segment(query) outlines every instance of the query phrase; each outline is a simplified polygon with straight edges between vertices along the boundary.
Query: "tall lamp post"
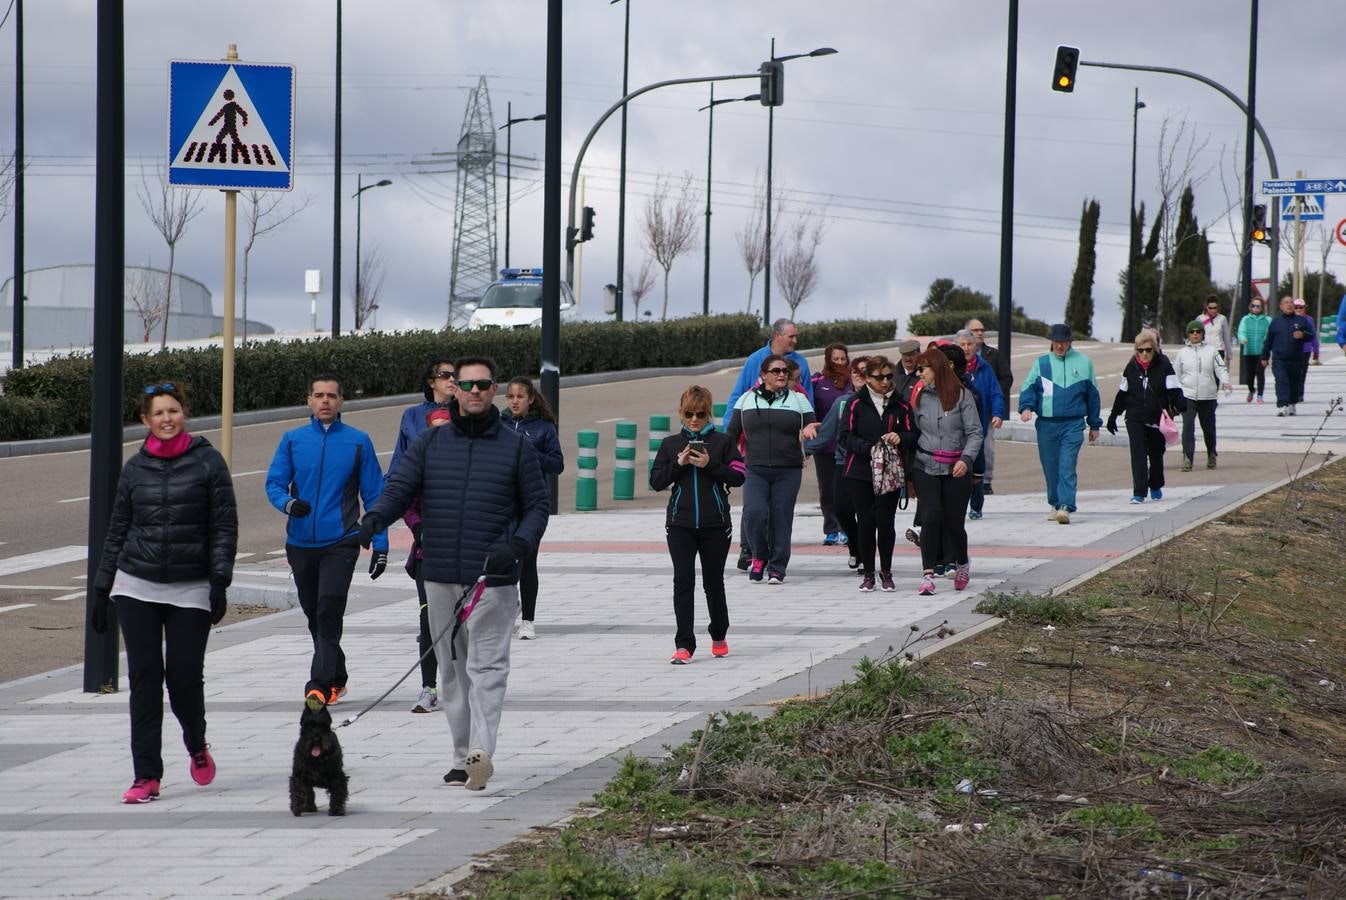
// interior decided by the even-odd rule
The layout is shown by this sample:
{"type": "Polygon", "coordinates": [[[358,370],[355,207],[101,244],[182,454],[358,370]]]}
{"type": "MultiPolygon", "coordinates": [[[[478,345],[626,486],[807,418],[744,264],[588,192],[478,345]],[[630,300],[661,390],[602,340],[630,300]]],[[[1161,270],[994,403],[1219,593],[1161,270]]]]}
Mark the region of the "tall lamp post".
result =
{"type": "Polygon", "coordinates": [[[1139,240],[1139,226],[1136,220],[1136,199],[1137,141],[1138,111],[1147,105],[1138,99],[1138,86],[1134,91],[1133,112],[1133,135],[1131,164],[1129,254],[1126,288],[1126,301],[1122,337],[1123,342],[1133,341],[1137,330],[1134,300],[1135,267],[1139,240]]]}
{"type": "MultiPolygon", "coordinates": [[[[764,266],[764,286],[763,323],[770,323],[771,275],[772,216],[772,182],[774,127],[774,107],[768,107],[768,151],[766,176],[764,266]]],[[[809,52],[782,56],[775,56],[775,41],[774,36],[771,41],[771,60],[775,62],[783,62],[806,57],[817,57],[835,54],[839,51],[829,47],[822,47],[809,52]]]]}
{"type": "Polygon", "coordinates": [[[714,83],[710,87],[710,102],[697,111],[709,111],[708,116],[707,182],[706,197],[704,257],[703,292],[703,315],[709,315],[710,297],[710,268],[712,164],[714,107],[719,105],[737,102],[757,101],[761,99],[760,93],[743,97],[717,100],[714,97],[714,83]]]}
{"type": "Polygon", "coordinates": [[[512,127],[516,124],[526,122],[545,121],[547,115],[541,114],[530,117],[512,118],[512,102],[507,102],[507,121],[499,128],[506,131],[507,140],[506,157],[506,189],[505,218],[504,267],[510,267],[510,217],[512,142],[512,127]]]}
{"type": "MultiPolygon", "coordinates": [[[[626,186],[627,132],[627,108],[624,104],[621,111],[621,131],[619,169],[619,198],[617,232],[617,267],[616,290],[614,299],[615,321],[623,321],[625,280],[624,267],[626,186]]],[[[631,0],[627,0],[625,7],[622,82],[622,94],[624,98],[628,93],[630,17],[631,0]]],[[[622,0],[610,0],[610,5],[614,5],[622,0]]]]}
{"type": "Polygon", "coordinates": [[[331,277],[332,287],[331,330],[333,339],[340,335],[341,304],[340,295],[341,260],[342,153],[342,0],[336,0],[335,25],[335,83],[333,217],[333,261],[331,277]]]}
{"type": "Polygon", "coordinates": [[[364,324],[360,319],[360,308],[363,298],[361,292],[362,288],[361,279],[361,224],[362,194],[366,191],[376,188],[392,185],[392,180],[386,178],[367,186],[362,186],[362,175],[357,175],[357,191],[351,197],[356,200],[357,208],[357,235],[355,261],[355,298],[357,327],[364,324]]]}

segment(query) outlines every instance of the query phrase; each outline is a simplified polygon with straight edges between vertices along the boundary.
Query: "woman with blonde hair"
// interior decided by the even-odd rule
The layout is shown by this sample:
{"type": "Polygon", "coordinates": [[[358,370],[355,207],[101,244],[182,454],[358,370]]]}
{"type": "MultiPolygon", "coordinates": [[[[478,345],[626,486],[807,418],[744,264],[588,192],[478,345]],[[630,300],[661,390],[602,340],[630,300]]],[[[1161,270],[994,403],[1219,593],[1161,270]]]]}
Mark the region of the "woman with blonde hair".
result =
{"type": "Polygon", "coordinates": [[[1147,491],[1151,500],[1162,500],[1162,489],[1165,483],[1163,463],[1166,440],[1159,427],[1162,412],[1185,409],[1185,400],[1171,361],[1160,351],[1158,333],[1149,328],[1140,330],[1134,341],[1135,355],[1126,364],[1106,427],[1110,434],[1117,434],[1117,418],[1124,412],[1129,446],[1133,481],[1132,504],[1145,502],[1147,491]]]}

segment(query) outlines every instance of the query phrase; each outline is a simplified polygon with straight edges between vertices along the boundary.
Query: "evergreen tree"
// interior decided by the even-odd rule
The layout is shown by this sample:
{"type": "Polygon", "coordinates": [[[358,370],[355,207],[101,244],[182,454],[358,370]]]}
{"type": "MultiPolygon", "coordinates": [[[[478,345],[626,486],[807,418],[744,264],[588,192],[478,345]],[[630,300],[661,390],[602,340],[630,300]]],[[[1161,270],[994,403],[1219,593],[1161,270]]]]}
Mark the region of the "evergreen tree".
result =
{"type": "Polygon", "coordinates": [[[1151,228],[1150,234],[1146,243],[1143,254],[1143,259],[1154,260],[1159,255],[1162,226],[1166,211],[1165,206],[1162,202],[1151,228]]]}
{"type": "Polygon", "coordinates": [[[1096,266],[1096,246],[1100,212],[1100,206],[1094,198],[1082,206],[1077,262],[1071,282],[1064,319],[1074,333],[1084,337],[1092,337],[1092,320],[1094,305],[1092,290],[1096,266]]]}

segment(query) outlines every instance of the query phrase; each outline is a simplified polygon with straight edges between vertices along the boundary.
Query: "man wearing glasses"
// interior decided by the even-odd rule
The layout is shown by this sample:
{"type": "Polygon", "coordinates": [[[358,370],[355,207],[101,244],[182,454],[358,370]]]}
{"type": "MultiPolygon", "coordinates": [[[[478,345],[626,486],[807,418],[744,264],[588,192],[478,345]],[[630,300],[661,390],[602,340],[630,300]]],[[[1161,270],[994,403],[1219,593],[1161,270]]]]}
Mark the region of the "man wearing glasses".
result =
{"type": "MultiPolygon", "coordinates": [[[[1009,402],[1014,377],[1009,359],[999,352],[998,348],[985,343],[985,327],[979,319],[972,318],[965,325],[965,329],[971,332],[976,340],[976,353],[990,368],[1000,386],[1003,402],[1003,408],[1007,411],[1011,408],[1009,402]]],[[[992,485],[995,457],[995,437],[1001,425],[997,425],[985,432],[983,446],[985,461],[985,472],[983,480],[983,490],[986,495],[993,494],[992,485]]]]}
{"type": "Polygon", "coordinates": [[[508,677],[513,626],[521,608],[517,586],[522,558],[536,550],[547,525],[550,495],[535,451],[524,435],[503,427],[495,403],[495,362],[483,357],[459,358],[450,424],[425,430],[407,449],[392,472],[379,499],[367,511],[360,528],[361,540],[370,541],[419,497],[421,518],[422,574],[426,592],[429,624],[440,666],[440,701],[449,723],[453,744],[452,768],[443,778],[447,784],[481,791],[495,770],[492,763],[508,677]],[[484,574],[486,587],[468,619],[454,632],[456,605],[484,574]]]}
{"type": "MultiPolygon", "coordinates": [[[[359,553],[359,500],[369,509],[383,489],[383,477],[372,442],[366,433],[340,421],[343,392],[339,378],[331,373],[313,377],[307,399],[311,414],[309,423],[283,434],[268,470],[265,487],[270,504],[287,515],[286,553],[314,646],[310,675],[305,691],[306,702],[313,710],[336,703],[346,692],[348,673],[341,641],[348,590],[359,553]]],[[[369,569],[370,579],[377,579],[386,569],[388,541],[382,530],[374,537],[369,569]]]]}

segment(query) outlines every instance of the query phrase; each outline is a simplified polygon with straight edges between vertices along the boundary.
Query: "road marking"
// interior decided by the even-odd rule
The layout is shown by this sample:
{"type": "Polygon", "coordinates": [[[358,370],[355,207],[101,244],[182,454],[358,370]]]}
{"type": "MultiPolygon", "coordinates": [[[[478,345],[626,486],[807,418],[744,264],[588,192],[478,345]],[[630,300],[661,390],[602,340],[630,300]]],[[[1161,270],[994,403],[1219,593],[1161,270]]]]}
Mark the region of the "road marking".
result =
{"type": "Polygon", "coordinates": [[[255,553],[249,552],[245,552],[241,553],[237,553],[235,559],[240,560],[248,558],[256,555],[255,553]]]}
{"type": "Polygon", "coordinates": [[[596,419],[595,424],[605,424],[618,422],[625,421],[624,417],[617,417],[615,418],[608,418],[597,420],[596,419]]]}
{"type": "Polygon", "coordinates": [[[62,504],[88,501],[91,498],[88,496],[84,496],[80,497],[76,497],[59,500],[57,502],[62,504]]]}
{"type": "Polygon", "coordinates": [[[87,548],[81,545],[69,545],[49,550],[36,552],[0,560],[0,577],[33,570],[50,567],[80,560],[87,559],[87,548]]]}
{"type": "Polygon", "coordinates": [[[35,606],[35,604],[27,603],[19,604],[2,607],[0,607],[0,613],[27,608],[35,606]]]}
{"type": "Polygon", "coordinates": [[[51,599],[54,601],[62,601],[86,597],[88,592],[84,591],[77,591],[79,592],[70,593],[60,596],[51,599]]]}
{"type": "Polygon", "coordinates": [[[253,470],[248,472],[232,473],[231,477],[238,478],[258,475],[263,474],[268,470],[253,470]]]}
{"type": "Polygon", "coordinates": [[[10,589],[11,590],[29,590],[52,591],[68,591],[71,586],[67,584],[65,585],[0,585],[0,590],[10,589]]]}

